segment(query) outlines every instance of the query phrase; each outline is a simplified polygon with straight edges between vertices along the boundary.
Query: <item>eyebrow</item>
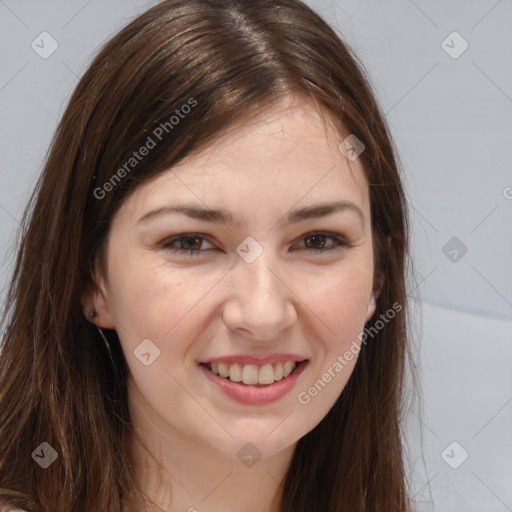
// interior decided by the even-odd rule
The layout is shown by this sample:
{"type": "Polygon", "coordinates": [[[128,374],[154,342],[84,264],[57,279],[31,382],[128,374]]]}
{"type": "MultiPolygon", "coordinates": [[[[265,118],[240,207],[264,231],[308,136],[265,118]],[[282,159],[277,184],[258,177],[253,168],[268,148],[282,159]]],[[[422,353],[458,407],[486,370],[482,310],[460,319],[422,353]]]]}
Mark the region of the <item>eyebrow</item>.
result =
{"type": "MultiPolygon", "coordinates": [[[[234,216],[230,211],[223,209],[211,209],[205,208],[199,205],[189,204],[166,206],[148,212],[141,217],[137,222],[137,224],[145,223],[163,215],[178,214],[182,214],[194,219],[215,223],[234,224],[239,224],[242,222],[234,216]]],[[[344,200],[327,203],[320,203],[298,209],[292,210],[285,215],[285,222],[290,223],[297,223],[308,219],[324,217],[339,212],[352,212],[356,214],[364,225],[364,215],[361,209],[354,202],[344,200]]]]}

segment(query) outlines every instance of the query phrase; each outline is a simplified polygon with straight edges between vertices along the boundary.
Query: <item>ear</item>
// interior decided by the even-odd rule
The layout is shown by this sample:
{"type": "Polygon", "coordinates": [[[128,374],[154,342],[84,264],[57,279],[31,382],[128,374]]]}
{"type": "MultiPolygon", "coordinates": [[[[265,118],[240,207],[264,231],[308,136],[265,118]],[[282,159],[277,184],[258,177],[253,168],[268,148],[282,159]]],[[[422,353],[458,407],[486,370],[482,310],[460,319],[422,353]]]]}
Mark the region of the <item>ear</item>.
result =
{"type": "Polygon", "coordinates": [[[367,311],[365,319],[365,323],[368,322],[373,315],[376,309],[377,300],[381,292],[384,281],[383,275],[379,275],[377,279],[373,290],[372,291],[368,304],[367,311]]]}
{"type": "Polygon", "coordinates": [[[110,313],[109,298],[105,280],[99,272],[95,271],[94,274],[85,286],[81,296],[81,302],[83,314],[88,321],[100,327],[114,330],[115,326],[114,320],[110,313]],[[91,316],[91,312],[96,312],[95,316],[91,316]]]}
{"type": "Polygon", "coordinates": [[[379,273],[375,280],[374,287],[372,294],[372,296],[373,294],[377,300],[380,295],[384,284],[385,279],[383,273],[379,273]]]}
{"type": "Polygon", "coordinates": [[[367,311],[365,318],[365,323],[368,322],[374,313],[376,308],[376,301],[374,292],[372,290],[372,293],[368,304],[367,311]]]}
{"type": "MultiPolygon", "coordinates": [[[[377,308],[377,301],[384,285],[385,278],[384,276],[384,272],[379,272],[378,276],[375,278],[374,283],[372,294],[368,303],[368,308],[366,311],[366,316],[365,323],[368,322],[377,308]]],[[[389,235],[387,238],[387,251],[389,252],[391,248],[391,238],[389,235]]]]}
{"type": "MultiPolygon", "coordinates": [[[[376,302],[381,293],[385,281],[385,277],[383,272],[379,272],[379,274],[375,277],[374,281],[374,285],[371,296],[369,300],[366,317],[365,320],[365,324],[372,317],[376,309],[376,302]]],[[[387,236],[387,250],[390,250],[391,241],[391,237],[387,236]]]]}

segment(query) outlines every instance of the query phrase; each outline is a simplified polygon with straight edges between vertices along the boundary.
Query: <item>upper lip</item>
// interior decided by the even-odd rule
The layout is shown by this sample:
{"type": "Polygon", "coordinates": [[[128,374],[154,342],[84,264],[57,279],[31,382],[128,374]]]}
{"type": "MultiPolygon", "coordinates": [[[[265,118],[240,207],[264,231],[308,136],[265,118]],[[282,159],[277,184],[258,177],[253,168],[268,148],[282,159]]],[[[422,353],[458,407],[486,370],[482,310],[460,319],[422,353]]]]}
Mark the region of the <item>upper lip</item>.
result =
{"type": "Polygon", "coordinates": [[[214,357],[199,361],[200,364],[222,363],[229,364],[245,364],[264,365],[269,363],[273,363],[291,361],[299,362],[307,359],[306,357],[295,354],[285,353],[276,353],[264,356],[252,354],[237,354],[218,357],[214,357]]]}

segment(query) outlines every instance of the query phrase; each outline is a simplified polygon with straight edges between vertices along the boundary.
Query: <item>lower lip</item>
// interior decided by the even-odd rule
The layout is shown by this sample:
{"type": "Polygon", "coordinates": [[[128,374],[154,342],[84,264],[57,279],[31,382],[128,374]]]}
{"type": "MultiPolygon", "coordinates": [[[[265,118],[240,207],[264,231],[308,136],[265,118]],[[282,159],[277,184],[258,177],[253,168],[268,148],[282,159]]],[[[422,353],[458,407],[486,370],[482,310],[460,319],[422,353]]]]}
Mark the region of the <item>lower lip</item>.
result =
{"type": "Polygon", "coordinates": [[[199,366],[208,379],[218,386],[228,397],[238,402],[246,404],[262,404],[274,402],[288,394],[294,387],[297,380],[304,370],[307,365],[308,361],[301,361],[290,375],[270,385],[259,386],[233,382],[229,378],[224,378],[212,372],[204,365],[199,366]]]}

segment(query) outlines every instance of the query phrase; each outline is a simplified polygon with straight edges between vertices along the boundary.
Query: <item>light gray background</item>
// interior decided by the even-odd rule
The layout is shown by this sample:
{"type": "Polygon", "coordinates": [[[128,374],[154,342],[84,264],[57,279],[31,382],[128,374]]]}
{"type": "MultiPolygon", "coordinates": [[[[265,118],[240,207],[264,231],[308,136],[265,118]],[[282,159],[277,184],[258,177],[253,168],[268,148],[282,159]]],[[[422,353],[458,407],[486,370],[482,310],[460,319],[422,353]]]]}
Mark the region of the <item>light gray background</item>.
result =
{"type": "MultiPolygon", "coordinates": [[[[362,59],[386,114],[406,173],[406,188],[412,208],[413,251],[419,286],[410,293],[422,314],[420,327],[425,416],[410,427],[411,456],[415,465],[413,488],[421,509],[443,512],[512,512],[512,245],[512,4],[511,0],[451,1],[402,0],[376,1],[317,0],[307,2],[333,25],[362,59]],[[456,30],[470,46],[456,59],[444,51],[458,52],[462,41],[449,35],[456,30]],[[442,248],[453,237],[458,238],[458,252],[445,255],[442,248]],[[456,469],[451,468],[459,459],[466,450],[470,457],[456,469]],[[423,424],[423,454],[417,431],[419,423],[423,424]],[[458,444],[449,448],[443,459],[442,452],[454,441],[458,444]],[[468,249],[462,256],[461,243],[468,249]]],[[[0,281],[4,286],[11,268],[16,229],[25,203],[41,168],[52,134],[74,87],[99,45],[136,15],[158,2],[137,0],[39,0],[0,0],[0,112],[1,185],[0,194],[0,250],[3,257],[0,281]],[[45,30],[58,42],[58,48],[48,59],[42,59],[30,45],[45,30]]]]}

